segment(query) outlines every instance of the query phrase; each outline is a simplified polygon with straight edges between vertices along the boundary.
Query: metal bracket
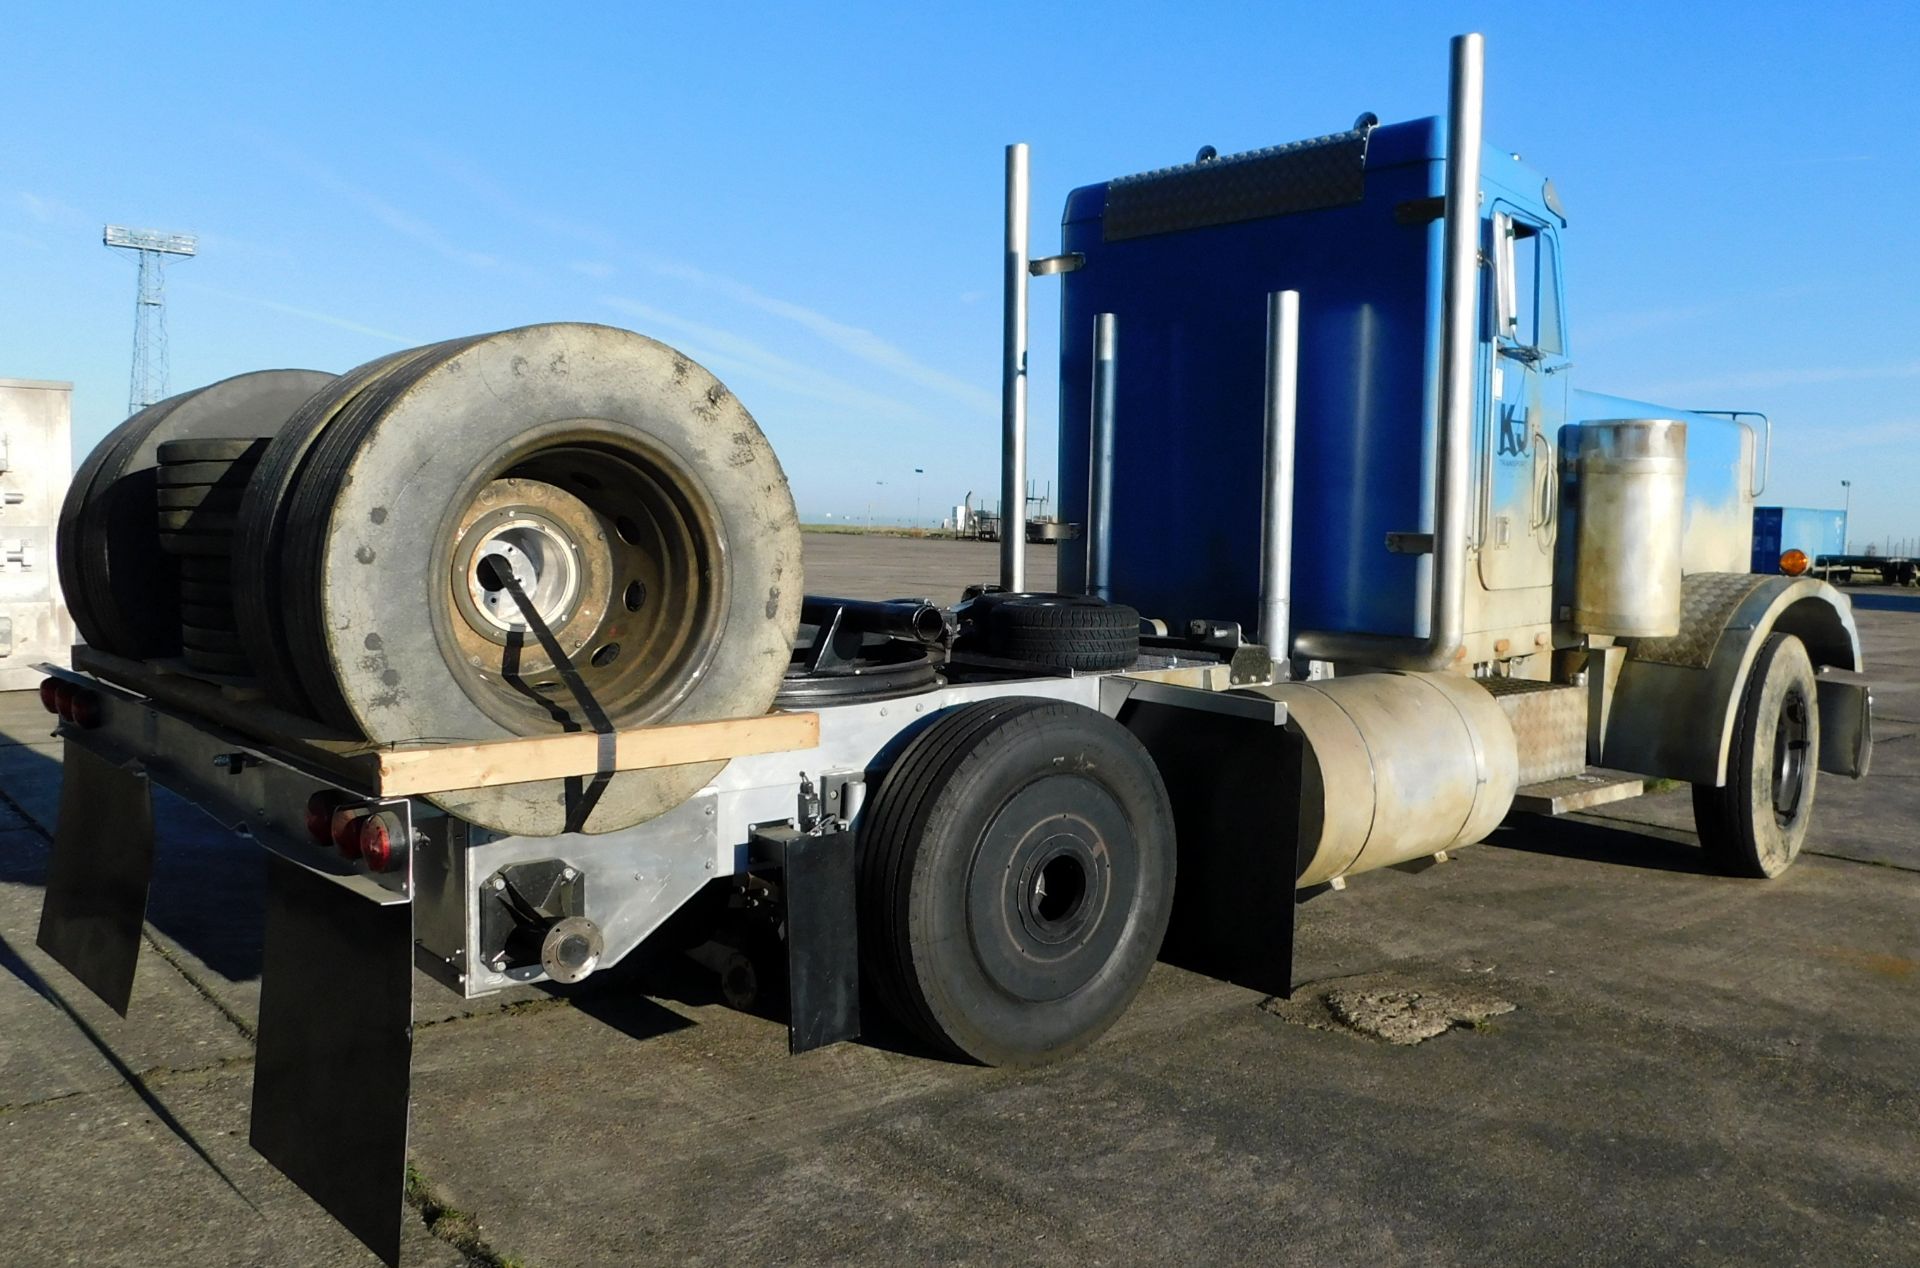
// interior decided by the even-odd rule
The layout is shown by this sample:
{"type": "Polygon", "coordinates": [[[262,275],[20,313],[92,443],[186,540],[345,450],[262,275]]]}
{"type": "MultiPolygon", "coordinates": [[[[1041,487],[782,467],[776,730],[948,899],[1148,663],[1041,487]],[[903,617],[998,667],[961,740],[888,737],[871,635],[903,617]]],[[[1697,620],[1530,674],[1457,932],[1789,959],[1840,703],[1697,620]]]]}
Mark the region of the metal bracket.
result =
{"type": "Polygon", "coordinates": [[[1086,258],[1083,252],[1070,252],[1059,255],[1032,259],[1028,264],[1029,274],[1036,277],[1069,273],[1076,271],[1085,265],[1086,258]]]}

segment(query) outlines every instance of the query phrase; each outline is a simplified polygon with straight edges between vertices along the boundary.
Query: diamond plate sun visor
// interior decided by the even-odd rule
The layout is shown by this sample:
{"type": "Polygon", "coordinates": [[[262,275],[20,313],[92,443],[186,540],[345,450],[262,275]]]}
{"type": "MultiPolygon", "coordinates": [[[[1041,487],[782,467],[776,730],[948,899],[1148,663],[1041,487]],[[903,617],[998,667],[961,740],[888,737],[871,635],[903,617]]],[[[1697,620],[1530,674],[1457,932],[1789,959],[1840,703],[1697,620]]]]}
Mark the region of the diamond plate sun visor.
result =
{"type": "Polygon", "coordinates": [[[1371,127],[1362,128],[1287,145],[1260,149],[1116,179],[1109,183],[1103,221],[1104,239],[1109,242],[1307,211],[1359,202],[1363,197],[1366,150],[1371,127]]]}

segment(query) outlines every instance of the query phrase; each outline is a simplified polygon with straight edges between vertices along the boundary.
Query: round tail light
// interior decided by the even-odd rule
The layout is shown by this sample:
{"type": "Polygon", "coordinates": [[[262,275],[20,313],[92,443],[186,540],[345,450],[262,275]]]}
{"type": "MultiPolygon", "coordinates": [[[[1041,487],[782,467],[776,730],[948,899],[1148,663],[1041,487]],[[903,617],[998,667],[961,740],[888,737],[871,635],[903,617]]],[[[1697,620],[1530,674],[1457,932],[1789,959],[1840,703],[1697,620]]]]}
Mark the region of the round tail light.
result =
{"type": "Polygon", "coordinates": [[[323,847],[332,844],[332,821],[335,812],[346,799],[345,794],[333,789],[323,789],[311,795],[305,809],[305,826],[314,843],[323,847]]]}
{"type": "Polygon", "coordinates": [[[398,857],[395,825],[389,821],[394,817],[383,812],[366,816],[360,823],[358,841],[361,858],[372,872],[385,872],[395,865],[398,857]]]}
{"type": "Polygon", "coordinates": [[[48,677],[39,686],[39,694],[40,700],[45,710],[50,713],[58,713],[58,693],[61,683],[59,679],[48,677]]]}
{"type": "Polygon", "coordinates": [[[333,811],[330,820],[330,836],[333,843],[344,857],[350,860],[360,857],[361,849],[360,843],[361,823],[369,816],[364,809],[353,807],[340,807],[333,811]]]}
{"type": "Polygon", "coordinates": [[[82,729],[94,729],[103,721],[101,698],[97,692],[77,687],[72,689],[71,697],[62,716],[82,729]]]}
{"type": "Polygon", "coordinates": [[[392,872],[407,865],[407,833],[397,814],[390,811],[377,811],[362,820],[359,841],[361,848],[361,860],[371,872],[392,872]]]}
{"type": "Polygon", "coordinates": [[[1811,561],[1805,552],[1796,548],[1788,550],[1782,554],[1779,561],[1781,572],[1790,576],[1799,576],[1805,574],[1811,566],[1811,561]]]}

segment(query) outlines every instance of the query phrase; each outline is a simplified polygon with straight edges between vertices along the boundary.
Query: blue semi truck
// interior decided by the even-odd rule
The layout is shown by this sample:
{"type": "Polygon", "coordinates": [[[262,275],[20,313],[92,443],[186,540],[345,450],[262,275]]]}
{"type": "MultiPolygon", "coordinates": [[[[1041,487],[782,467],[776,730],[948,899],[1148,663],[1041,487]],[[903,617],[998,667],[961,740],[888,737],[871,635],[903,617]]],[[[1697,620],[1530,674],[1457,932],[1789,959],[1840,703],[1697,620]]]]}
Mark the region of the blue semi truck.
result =
{"type": "Polygon", "coordinates": [[[401,1240],[415,968],[460,997],[583,979],[645,947],[694,947],[741,1003],[775,1004],[796,1052],[858,1035],[863,1006],[885,1007],[936,1052],[995,1066],[1060,1060],[1094,1040],[1127,1008],[1157,957],[1273,994],[1291,993],[1297,899],[1373,869],[1442,859],[1521,810],[1553,815],[1640,793],[1650,778],[1688,782],[1704,857],[1734,877],[1777,877],[1805,840],[1821,773],[1860,778],[1871,756],[1871,700],[1848,599],[1821,579],[1751,570],[1753,500],[1764,485],[1768,424],[1756,413],[1658,406],[1577,388],[1567,209],[1546,176],[1483,140],[1482,40],[1454,40],[1447,115],[1219,156],[1084,186],[1068,197],[1058,253],[1031,258],[1025,146],[1008,149],[1002,515],[1026,523],[1026,341],[1031,278],[1061,278],[1061,509],[1087,533],[1062,553],[1059,592],[1028,589],[1023,533],[1001,534],[1000,575],[955,602],[865,602],[804,593],[793,499],[764,435],[724,385],[680,352],[631,331],[560,322],[412,348],[342,375],[266,370],[179,395],[129,418],[83,464],[61,517],[60,570],[86,642],[42,686],[66,756],[39,943],[119,1011],[129,1005],[155,846],[151,786],[166,786],[260,846],[268,880],[251,1143],[391,1263],[401,1240]]]}

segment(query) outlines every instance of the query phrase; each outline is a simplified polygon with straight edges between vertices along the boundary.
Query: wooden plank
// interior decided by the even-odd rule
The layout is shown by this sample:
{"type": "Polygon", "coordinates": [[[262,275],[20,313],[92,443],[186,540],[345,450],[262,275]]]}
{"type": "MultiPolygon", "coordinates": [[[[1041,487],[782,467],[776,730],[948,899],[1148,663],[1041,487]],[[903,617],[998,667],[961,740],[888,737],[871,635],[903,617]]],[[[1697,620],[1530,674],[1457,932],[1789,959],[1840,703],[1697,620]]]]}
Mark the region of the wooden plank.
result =
{"type": "MultiPolygon", "coordinates": [[[[336,775],[343,786],[375,796],[417,795],[599,773],[603,770],[600,734],[578,733],[402,748],[385,747],[335,732],[313,720],[279,711],[261,701],[232,699],[220,685],[79,645],[73,647],[73,667],[182,713],[198,717],[255,742],[263,750],[336,775]]],[[[757,717],[659,725],[612,733],[612,759],[603,769],[615,771],[649,769],[818,746],[818,713],[775,713],[757,717]]]]}
{"type": "Polygon", "coordinates": [[[759,717],[667,724],[613,733],[609,738],[589,732],[409,749],[384,749],[378,753],[377,791],[384,796],[416,795],[597,773],[660,768],[756,754],[810,749],[818,745],[818,713],[773,713],[759,717]],[[611,739],[611,760],[602,761],[602,742],[611,739]]]}

